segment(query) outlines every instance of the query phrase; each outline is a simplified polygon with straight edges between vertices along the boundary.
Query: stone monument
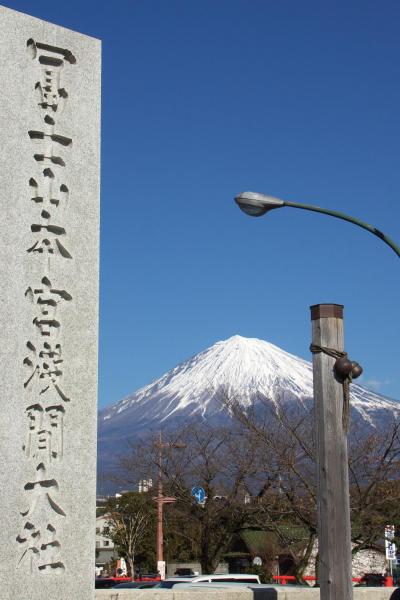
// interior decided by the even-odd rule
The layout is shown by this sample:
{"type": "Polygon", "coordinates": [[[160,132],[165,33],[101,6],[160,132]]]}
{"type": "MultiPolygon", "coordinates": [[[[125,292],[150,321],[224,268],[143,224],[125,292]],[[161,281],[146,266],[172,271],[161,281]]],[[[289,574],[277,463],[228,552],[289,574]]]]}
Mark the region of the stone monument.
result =
{"type": "Polygon", "coordinates": [[[0,513],[3,519],[0,537],[0,596],[2,600],[88,600],[94,597],[97,378],[99,200],[100,46],[97,40],[0,6],[0,196],[1,218],[0,253],[0,340],[1,404],[0,427],[0,513]]]}

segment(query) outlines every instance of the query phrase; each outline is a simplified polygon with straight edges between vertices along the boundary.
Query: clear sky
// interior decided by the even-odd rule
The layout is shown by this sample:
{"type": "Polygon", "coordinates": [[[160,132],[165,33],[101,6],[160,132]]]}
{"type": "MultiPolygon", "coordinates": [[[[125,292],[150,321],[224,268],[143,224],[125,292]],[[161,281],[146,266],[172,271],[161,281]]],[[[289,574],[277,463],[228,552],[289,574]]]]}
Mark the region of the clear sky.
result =
{"type": "Polygon", "coordinates": [[[341,0],[325,2],[318,0],[84,0],[8,0],[6,6],[103,39],[101,289],[99,406],[112,403],[164,373],[182,360],[233,334],[265,339],[297,355],[310,359],[310,304],[326,302],[345,304],[346,349],[364,368],[363,385],[400,400],[399,348],[400,259],[376,237],[347,223],[321,215],[287,208],[255,220],[245,216],[234,206],[233,195],[245,190],[267,192],[290,200],[316,204],[348,213],[375,225],[400,244],[400,3],[396,0],[341,0]]]}

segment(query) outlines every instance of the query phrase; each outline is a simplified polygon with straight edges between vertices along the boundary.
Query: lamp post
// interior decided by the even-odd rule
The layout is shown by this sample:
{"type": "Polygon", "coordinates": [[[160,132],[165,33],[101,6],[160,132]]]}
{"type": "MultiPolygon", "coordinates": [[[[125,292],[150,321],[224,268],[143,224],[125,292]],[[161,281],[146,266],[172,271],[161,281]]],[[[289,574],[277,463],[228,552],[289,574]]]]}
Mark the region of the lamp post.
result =
{"type": "MultiPolygon", "coordinates": [[[[348,478],[347,447],[348,375],[342,378],[339,376],[338,361],[344,359],[351,369],[357,368],[353,375],[360,374],[360,366],[356,363],[351,363],[344,352],[343,331],[343,306],[331,304],[320,304],[311,307],[312,330],[313,376],[317,462],[319,558],[319,577],[322,599],[327,600],[351,600],[352,596],[351,533],[348,478]],[[335,361],[338,356],[342,358],[335,361]]],[[[250,216],[259,217],[274,209],[286,207],[292,207],[321,213],[347,221],[367,230],[382,240],[400,257],[400,248],[387,236],[376,228],[360,220],[339,212],[311,205],[285,201],[271,196],[252,192],[245,192],[234,198],[241,210],[250,216]]]]}
{"type": "Polygon", "coordinates": [[[157,504],[157,519],[156,542],[156,548],[157,568],[160,573],[161,579],[165,579],[165,563],[163,553],[163,506],[166,504],[175,502],[175,497],[163,496],[162,469],[163,449],[170,448],[185,448],[187,444],[179,443],[164,443],[162,440],[162,434],[160,430],[159,439],[156,445],[158,449],[157,487],[157,495],[154,499],[157,504]]]}
{"type": "Polygon", "coordinates": [[[261,216],[274,209],[286,207],[296,208],[324,214],[346,221],[365,229],[379,238],[389,246],[400,258],[400,247],[395,244],[388,236],[375,227],[358,219],[340,212],[312,205],[286,201],[272,196],[254,192],[244,192],[234,198],[241,210],[250,216],[257,217],[261,216]]]}

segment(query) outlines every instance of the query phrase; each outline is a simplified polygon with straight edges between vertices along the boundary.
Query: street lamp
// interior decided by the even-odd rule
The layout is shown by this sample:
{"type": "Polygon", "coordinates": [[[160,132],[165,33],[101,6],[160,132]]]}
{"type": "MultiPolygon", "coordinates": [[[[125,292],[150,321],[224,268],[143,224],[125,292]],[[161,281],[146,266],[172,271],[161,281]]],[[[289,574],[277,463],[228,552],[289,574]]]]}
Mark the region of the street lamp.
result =
{"type": "MultiPolygon", "coordinates": [[[[350,514],[347,457],[347,421],[349,396],[348,385],[351,378],[338,376],[335,358],[348,358],[344,351],[343,330],[343,306],[331,304],[319,304],[311,307],[312,330],[313,374],[314,404],[316,440],[319,552],[321,598],[328,600],[349,600],[353,597],[352,590],[350,514]]],[[[321,213],[347,221],[365,229],[381,239],[400,257],[400,249],[394,242],[378,229],[364,222],[337,211],[333,211],[315,206],[285,201],[272,196],[251,192],[245,192],[238,195],[235,199],[241,210],[250,216],[259,217],[272,210],[287,206],[321,213]]]]}
{"type": "Polygon", "coordinates": [[[395,244],[389,237],[375,227],[368,224],[360,220],[340,212],[327,209],[316,206],[294,202],[285,201],[275,197],[255,192],[244,192],[235,197],[235,201],[243,212],[250,216],[257,217],[261,216],[274,209],[286,207],[290,207],[322,213],[331,216],[350,222],[362,228],[367,230],[382,240],[400,257],[400,247],[395,244]]]}

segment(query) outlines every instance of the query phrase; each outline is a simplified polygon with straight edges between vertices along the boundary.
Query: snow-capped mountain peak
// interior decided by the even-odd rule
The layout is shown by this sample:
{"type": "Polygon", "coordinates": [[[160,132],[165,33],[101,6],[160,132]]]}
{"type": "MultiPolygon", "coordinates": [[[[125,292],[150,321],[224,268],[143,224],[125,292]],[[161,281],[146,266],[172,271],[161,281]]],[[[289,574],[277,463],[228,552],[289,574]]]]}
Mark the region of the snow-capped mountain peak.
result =
{"type": "MultiPolygon", "coordinates": [[[[270,403],[272,410],[284,404],[287,409],[297,408],[309,410],[312,406],[313,389],[311,363],[295,356],[263,340],[246,338],[236,335],[226,340],[217,342],[207,349],[181,363],[156,380],[99,413],[98,458],[99,475],[115,469],[119,456],[128,450],[127,442],[145,433],[163,428],[173,428],[191,421],[207,423],[213,425],[228,425],[232,417],[223,400],[234,398],[244,406],[261,401],[270,403]]],[[[352,383],[351,393],[352,419],[360,422],[367,428],[384,425],[391,421],[394,415],[400,416],[400,404],[352,383]]]]}
{"type": "MultiPolygon", "coordinates": [[[[181,363],[152,383],[142,388],[100,413],[100,422],[119,420],[134,419],[135,423],[152,420],[162,423],[174,417],[210,416],[225,410],[222,397],[233,397],[238,400],[245,406],[253,402],[258,396],[275,403],[290,399],[301,401],[312,398],[313,392],[311,363],[295,356],[266,341],[235,335],[226,340],[218,342],[196,355],[181,363]]],[[[353,406],[365,420],[371,421],[370,412],[382,408],[390,410],[398,409],[400,405],[353,384],[352,389],[353,406]]]]}

